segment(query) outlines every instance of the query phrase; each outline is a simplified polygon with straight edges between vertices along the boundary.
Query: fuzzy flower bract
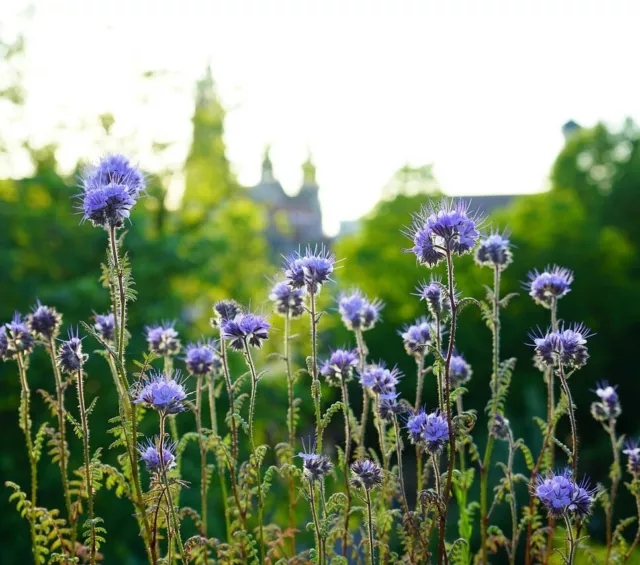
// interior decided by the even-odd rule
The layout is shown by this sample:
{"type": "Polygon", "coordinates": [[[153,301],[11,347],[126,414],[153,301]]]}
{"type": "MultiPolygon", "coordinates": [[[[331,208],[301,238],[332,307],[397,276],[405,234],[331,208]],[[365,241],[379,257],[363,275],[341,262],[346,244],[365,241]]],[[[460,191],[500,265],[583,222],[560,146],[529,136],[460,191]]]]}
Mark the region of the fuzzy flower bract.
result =
{"type": "Polygon", "coordinates": [[[228,319],[222,322],[221,329],[221,337],[229,341],[230,347],[237,350],[241,350],[250,345],[259,348],[262,346],[262,342],[269,337],[268,332],[271,326],[263,316],[249,313],[240,312],[232,319],[228,319]]]}

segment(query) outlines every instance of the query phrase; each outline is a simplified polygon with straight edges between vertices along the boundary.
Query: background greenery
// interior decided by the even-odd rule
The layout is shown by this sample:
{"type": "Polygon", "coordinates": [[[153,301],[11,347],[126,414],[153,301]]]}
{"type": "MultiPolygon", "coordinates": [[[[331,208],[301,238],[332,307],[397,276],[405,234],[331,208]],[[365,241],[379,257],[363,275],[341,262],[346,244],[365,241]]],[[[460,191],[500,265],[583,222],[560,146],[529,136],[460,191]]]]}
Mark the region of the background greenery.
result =
{"type": "MultiPolygon", "coordinates": [[[[506,413],[515,430],[536,452],[541,440],[531,417],[545,414],[545,397],[540,374],[533,368],[527,334],[532,327],[547,325],[548,312],[534,305],[521,286],[528,270],[554,262],[572,269],[576,277],[572,292],[559,303],[562,320],[583,321],[597,334],[589,343],[592,359],[572,380],[581,444],[581,470],[606,483],[611,452],[604,433],[588,414],[597,380],[606,379],[618,385],[623,407],[619,431],[635,437],[640,431],[633,403],[640,395],[635,349],[640,331],[640,130],[630,121],[617,132],[601,124],[571,136],[552,168],[550,191],[532,196],[520,196],[509,207],[492,213],[491,222],[511,230],[516,259],[503,276],[503,292],[520,292],[503,317],[502,356],[519,358],[506,413]]],[[[212,301],[229,297],[269,313],[267,278],[279,269],[263,235],[265,216],[234,178],[224,153],[224,111],[216,100],[194,112],[192,147],[185,165],[186,191],[179,210],[166,209],[166,177],[150,177],[149,195],[138,203],[125,244],[130,253],[139,296],[130,311],[130,359],[139,358],[146,344],[142,336],[144,326],[162,319],[175,319],[184,342],[212,335],[208,323],[212,301]]],[[[55,146],[36,149],[26,144],[35,170],[29,178],[0,180],[0,322],[8,321],[15,310],[26,313],[37,298],[58,308],[68,328],[107,308],[108,295],[98,281],[100,263],[105,257],[106,234],[85,224],[73,212],[75,175],[60,176],[55,146]]],[[[384,322],[366,335],[372,358],[399,365],[406,375],[400,390],[413,400],[415,386],[413,361],[405,354],[397,331],[425,310],[413,294],[416,284],[430,273],[401,251],[409,244],[400,230],[431,196],[404,189],[401,184],[363,220],[359,233],[334,242],[333,249],[344,262],[336,275],[337,284],[323,295],[324,306],[332,315],[322,318],[320,354],[351,340],[334,310],[337,291],[356,285],[385,301],[384,322]]],[[[475,370],[464,403],[480,413],[475,438],[483,447],[486,425],[482,413],[489,396],[490,333],[473,308],[463,313],[457,343],[475,370]]],[[[1,479],[25,483],[26,453],[16,419],[20,388],[14,363],[0,364],[0,427],[4,433],[0,462],[1,479]]],[[[277,349],[282,334],[275,330],[261,361],[270,371],[261,384],[256,421],[259,434],[272,445],[284,439],[286,382],[281,366],[267,354],[277,349]]],[[[102,490],[96,502],[107,529],[106,563],[138,563],[142,557],[129,504],[102,490]]],[[[107,445],[107,419],[115,414],[116,396],[102,358],[93,355],[88,364],[87,396],[100,398],[91,420],[93,446],[107,445]]],[[[29,554],[27,526],[7,503],[8,492],[0,498],[0,563],[19,563],[29,554]]],[[[456,266],[458,287],[466,295],[482,298],[491,275],[465,256],[456,266]]],[[[57,468],[44,457],[40,464],[41,504],[62,507],[57,468]]],[[[53,390],[53,376],[43,351],[34,353],[29,376],[32,389],[53,390]]],[[[300,436],[310,435],[312,418],[307,377],[302,377],[298,387],[303,414],[300,436]]],[[[209,506],[215,537],[224,536],[219,500],[209,506]]],[[[32,407],[36,427],[49,416],[37,394],[32,407]]],[[[588,528],[597,540],[603,537],[603,515],[597,511],[588,528]]],[[[279,516],[285,509],[277,506],[283,486],[278,484],[266,504],[279,516]]],[[[634,512],[632,501],[622,493],[616,515],[627,516],[634,512]]],[[[328,433],[328,447],[343,440],[340,419],[328,433]]],[[[186,480],[198,481],[195,453],[184,469],[186,480]]],[[[20,104],[20,91],[3,91],[5,100],[20,104]]],[[[193,426],[188,413],[177,420],[182,430],[193,426]]],[[[72,445],[72,466],[79,466],[79,445],[72,445]]],[[[184,502],[196,506],[197,492],[184,493],[184,502]]],[[[426,405],[434,405],[434,386],[426,388],[426,405]]],[[[412,463],[407,464],[408,492],[412,492],[412,463]]],[[[333,389],[323,395],[327,404],[336,398],[333,389]]],[[[307,350],[298,347],[298,368],[307,350]]],[[[296,330],[306,338],[305,321],[296,330]]],[[[559,437],[569,432],[563,421],[559,437]]],[[[105,459],[113,463],[113,454],[105,453],[105,459]]],[[[98,344],[86,343],[89,353],[98,344]]],[[[214,480],[212,496],[219,497],[214,480]]]]}

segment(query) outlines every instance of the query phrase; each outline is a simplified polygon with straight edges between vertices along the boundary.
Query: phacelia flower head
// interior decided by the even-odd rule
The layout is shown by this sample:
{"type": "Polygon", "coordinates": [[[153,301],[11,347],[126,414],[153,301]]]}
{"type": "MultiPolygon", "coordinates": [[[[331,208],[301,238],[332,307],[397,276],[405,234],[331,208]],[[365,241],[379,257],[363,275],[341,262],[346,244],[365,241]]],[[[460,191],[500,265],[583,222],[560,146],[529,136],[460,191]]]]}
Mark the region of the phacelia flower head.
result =
{"type": "Polygon", "coordinates": [[[176,414],[185,411],[185,401],[187,397],[185,390],[180,378],[180,374],[177,370],[173,377],[168,379],[162,373],[156,372],[151,374],[149,378],[145,381],[144,386],[134,396],[134,404],[143,404],[164,414],[176,414]]]}
{"type": "Polygon", "coordinates": [[[541,272],[534,270],[528,274],[528,281],[524,285],[535,302],[547,308],[551,308],[552,304],[571,290],[570,286],[574,279],[573,272],[568,269],[556,265],[552,266],[548,266],[541,272]]]}
{"type": "Polygon", "coordinates": [[[233,300],[222,300],[215,303],[213,307],[214,317],[210,319],[210,322],[213,327],[220,327],[224,321],[235,318],[235,316],[241,312],[241,309],[238,303],[233,300]]]}
{"type": "Polygon", "coordinates": [[[539,475],[535,489],[535,495],[539,498],[550,514],[557,517],[571,514],[581,519],[589,515],[594,500],[595,490],[590,488],[586,478],[579,483],[574,482],[570,469],[557,473],[550,473],[543,477],[539,475]]]}
{"type": "Polygon", "coordinates": [[[451,309],[451,304],[448,294],[439,277],[432,276],[428,284],[425,280],[417,289],[419,298],[425,301],[430,312],[433,317],[442,320],[447,316],[451,309]]]}
{"type": "Polygon", "coordinates": [[[197,344],[188,344],[186,351],[185,362],[190,375],[201,376],[208,375],[214,372],[218,372],[222,366],[222,361],[216,353],[213,346],[207,343],[201,343],[197,344]]]}
{"type": "Polygon", "coordinates": [[[176,444],[164,442],[162,453],[160,453],[159,440],[150,440],[145,443],[138,445],[138,450],[140,454],[140,458],[145,464],[146,470],[153,473],[160,473],[164,467],[165,471],[170,469],[176,466],[176,455],[175,457],[176,444]]]}
{"type": "Polygon", "coordinates": [[[81,370],[89,355],[82,353],[82,338],[80,338],[77,331],[70,329],[67,340],[63,341],[59,348],[57,358],[57,364],[62,372],[68,374],[74,374],[81,370]]]}
{"type": "Polygon", "coordinates": [[[432,203],[427,207],[423,207],[421,211],[413,217],[413,224],[405,234],[413,240],[413,248],[406,250],[415,254],[419,263],[432,268],[445,259],[447,252],[458,255],[470,253],[479,237],[478,229],[482,219],[476,214],[469,213],[469,203],[459,200],[443,200],[437,203],[432,203]]]}
{"type": "Polygon", "coordinates": [[[381,468],[374,462],[370,460],[356,460],[351,466],[352,479],[351,480],[352,484],[357,488],[363,488],[368,491],[369,491],[383,483],[383,473],[381,468]]]}
{"type": "Polygon", "coordinates": [[[402,413],[405,411],[405,407],[398,401],[399,393],[394,392],[380,395],[377,409],[379,417],[386,421],[392,420],[394,416],[402,413]]]}
{"type": "Polygon", "coordinates": [[[20,314],[16,312],[11,322],[4,325],[5,333],[4,332],[3,344],[6,337],[6,345],[0,345],[0,348],[5,348],[4,359],[10,359],[15,357],[19,354],[28,354],[33,350],[35,341],[27,325],[20,314]]]}
{"type": "Polygon", "coordinates": [[[292,288],[301,288],[305,287],[308,292],[315,294],[319,292],[323,284],[329,281],[335,267],[335,255],[323,246],[312,249],[308,247],[303,255],[299,253],[289,256],[285,261],[284,273],[287,281],[292,288]]]}
{"type": "Polygon", "coordinates": [[[95,227],[103,227],[106,229],[123,227],[124,223],[130,216],[130,212],[132,208],[136,203],[136,199],[130,195],[126,186],[122,184],[111,183],[103,187],[98,187],[94,189],[88,190],[78,196],[81,200],[79,208],[83,215],[83,221],[90,221],[95,227]]]}
{"type": "Polygon", "coordinates": [[[326,456],[314,453],[312,449],[308,454],[306,451],[301,452],[297,455],[303,460],[303,474],[305,479],[312,482],[321,480],[333,469],[333,465],[326,456]]]}
{"type": "Polygon", "coordinates": [[[501,234],[495,231],[489,235],[481,239],[475,254],[475,260],[478,265],[503,270],[513,261],[513,255],[511,249],[511,244],[506,233],[501,234]]]}
{"type": "Polygon", "coordinates": [[[384,303],[378,299],[370,300],[357,288],[347,293],[343,293],[340,297],[338,303],[338,309],[346,328],[352,331],[360,330],[365,331],[372,329],[379,320],[381,311],[384,307],[384,303]]]}
{"type": "Polygon", "coordinates": [[[113,313],[111,312],[103,315],[97,314],[94,315],[94,329],[104,341],[111,342],[114,340],[115,332],[115,321],[113,313]]]}
{"type": "Polygon", "coordinates": [[[389,370],[381,361],[377,364],[367,365],[364,370],[360,375],[360,382],[363,387],[369,388],[376,394],[387,394],[394,393],[397,385],[403,374],[395,367],[389,370]]]}
{"type": "Polygon", "coordinates": [[[338,349],[332,352],[329,359],[325,361],[320,370],[321,374],[325,377],[328,383],[334,386],[341,386],[342,382],[346,382],[352,378],[354,370],[358,365],[358,355],[354,350],[338,349]]]}
{"type": "Polygon", "coordinates": [[[62,315],[57,312],[55,308],[44,305],[38,300],[36,306],[32,307],[32,313],[27,316],[27,324],[32,333],[45,339],[55,338],[58,334],[62,318],[62,315]]]}
{"type": "Polygon", "coordinates": [[[499,413],[495,413],[493,417],[490,427],[490,434],[499,439],[504,440],[508,438],[510,433],[510,428],[509,421],[505,418],[499,413]]]}
{"type": "Polygon", "coordinates": [[[467,383],[471,378],[473,372],[470,365],[466,361],[463,356],[455,354],[451,356],[450,365],[450,383],[453,388],[457,388],[467,383]]]}
{"type": "Polygon", "coordinates": [[[158,325],[150,326],[145,327],[145,336],[150,351],[158,355],[165,356],[175,356],[181,351],[181,344],[178,338],[178,333],[175,329],[173,323],[166,322],[158,325]]]}
{"type": "Polygon", "coordinates": [[[100,189],[112,184],[122,185],[135,201],[145,189],[146,183],[144,174],[130,163],[129,159],[123,155],[119,154],[112,154],[102,158],[97,165],[93,165],[86,168],[84,172],[82,183],[83,188],[87,191],[100,189]]]}
{"type": "Polygon", "coordinates": [[[408,418],[406,425],[412,443],[420,444],[426,447],[427,451],[433,454],[438,454],[449,441],[449,426],[446,418],[437,410],[427,415],[422,407],[418,412],[408,418]]]}
{"type": "Polygon", "coordinates": [[[595,496],[597,492],[597,488],[591,488],[588,477],[584,477],[579,483],[574,483],[574,491],[571,503],[568,508],[577,518],[582,519],[590,515],[592,508],[595,496]]]}
{"type": "Polygon", "coordinates": [[[541,365],[549,367],[557,366],[561,363],[565,368],[576,369],[585,365],[588,359],[587,339],[592,335],[589,329],[582,324],[572,324],[566,328],[562,326],[558,331],[549,330],[545,333],[531,334],[537,360],[541,365]]]}
{"type": "Polygon", "coordinates": [[[277,313],[284,316],[288,316],[294,318],[301,316],[305,310],[304,302],[305,294],[304,289],[291,287],[287,282],[282,281],[275,284],[272,289],[269,298],[274,304],[274,308],[277,313]]]}
{"type": "Polygon", "coordinates": [[[627,439],[625,443],[625,448],[622,452],[628,457],[627,462],[627,468],[629,472],[636,478],[640,473],[640,447],[637,440],[631,440],[627,439]]]}
{"type": "Polygon", "coordinates": [[[240,312],[232,319],[228,319],[222,322],[221,329],[221,337],[229,341],[230,347],[237,350],[242,350],[249,345],[260,348],[264,340],[268,339],[268,332],[271,326],[263,316],[249,313],[240,312]]]}
{"type": "Polygon", "coordinates": [[[411,325],[406,325],[399,333],[402,338],[406,353],[412,356],[421,356],[425,354],[428,346],[432,345],[432,336],[433,324],[425,317],[421,317],[411,325]]]}
{"type": "Polygon", "coordinates": [[[618,395],[616,389],[617,387],[609,385],[606,381],[598,383],[597,388],[595,391],[600,400],[591,404],[591,413],[595,419],[602,422],[617,418],[621,413],[621,408],[618,395]]]}

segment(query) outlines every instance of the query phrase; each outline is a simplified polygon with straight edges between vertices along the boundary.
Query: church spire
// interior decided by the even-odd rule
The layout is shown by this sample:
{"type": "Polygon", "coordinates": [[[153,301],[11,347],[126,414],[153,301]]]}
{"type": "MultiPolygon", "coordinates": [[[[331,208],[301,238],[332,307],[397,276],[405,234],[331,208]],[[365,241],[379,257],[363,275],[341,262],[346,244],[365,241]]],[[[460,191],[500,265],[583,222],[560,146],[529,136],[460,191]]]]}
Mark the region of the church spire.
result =
{"type": "Polygon", "coordinates": [[[270,145],[267,145],[265,148],[263,160],[262,165],[262,174],[261,183],[269,183],[274,182],[275,178],[273,174],[273,165],[270,156],[270,145]]]}
{"type": "Polygon", "coordinates": [[[316,175],[316,167],[312,161],[311,152],[309,152],[307,160],[303,163],[302,167],[303,175],[303,186],[317,186],[316,175]]]}
{"type": "Polygon", "coordinates": [[[214,82],[212,72],[211,65],[207,64],[204,76],[197,82],[196,103],[196,107],[205,107],[209,105],[213,99],[215,91],[214,88],[214,82]]]}

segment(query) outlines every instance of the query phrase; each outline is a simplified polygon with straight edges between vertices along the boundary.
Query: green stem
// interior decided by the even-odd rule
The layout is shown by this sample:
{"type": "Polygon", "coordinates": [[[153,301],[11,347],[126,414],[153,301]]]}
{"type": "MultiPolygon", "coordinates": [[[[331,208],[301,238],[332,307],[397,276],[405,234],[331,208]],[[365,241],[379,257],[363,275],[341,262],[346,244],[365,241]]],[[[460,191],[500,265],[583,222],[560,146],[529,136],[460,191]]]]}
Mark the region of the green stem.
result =
{"type": "Polygon", "coordinates": [[[347,499],[345,511],[344,531],[342,543],[342,555],[346,558],[348,549],[349,523],[352,499],[351,494],[351,489],[349,477],[349,473],[351,454],[351,431],[349,413],[349,400],[347,384],[345,380],[341,377],[342,394],[342,398],[344,406],[345,422],[345,467],[344,471],[345,483],[345,492],[347,499]]]}
{"type": "MultiPolygon", "coordinates": [[[[287,377],[288,397],[289,410],[288,411],[288,437],[292,455],[295,449],[295,415],[294,378],[291,367],[290,332],[290,316],[288,311],[286,312],[284,326],[284,359],[287,377]]],[[[296,493],[294,477],[292,473],[289,473],[288,482],[289,508],[289,526],[291,533],[295,531],[295,505],[296,493]]],[[[291,547],[291,554],[295,556],[295,534],[292,533],[290,541],[291,547]]],[[[289,462],[293,463],[293,459],[289,462]]]]}
{"type": "Polygon", "coordinates": [[[321,410],[321,386],[318,378],[317,357],[317,323],[318,321],[316,311],[316,296],[314,292],[310,292],[310,305],[312,353],[311,358],[312,384],[312,395],[314,403],[316,422],[316,447],[317,453],[322,453],[323,434],[321,410]]]}
{"type": "Polygon", "coordinates": [[[370,493],[368,489],[365,489],[366,498],[367,514],[369,545],[370,550],[369,553],[370,561],[370,565],[373,565],[375,557],[374,543],[373,528],[372,511],[370,493]]]}
{"type": "MultiPolygon", "coordinates": [[[[177,443],[179,439],[179,436],[177,427],[176,416],[172,414],[169,418],[169,424],[170,434],[173,441],[177,443]]],[[[168,355],[164,355],[164,371],[165,379],[169,381],[173,372],[173,365],[172,358],[168,355]]]]}
{"type": "Polygon", "coordinates": [[[318,559],[317,563],[320,565],[323,565],[323,559],[322,544],[320,528],[317,512],[315,496],[315,486],[313,480],[309,480],[310,503],[315,530],[316,544],[316,550],[318,555],[318,559]]]}
{"type": "Polygon", "coordinates": [[[207,536],[207,472],[206,449],[202,429],[202,375],[197,375],[196,396],[196,407],[195,411],[198,440],[200,452],[200,487],[201,509],[201,535],[206,538],[207,536]]]}
{"type": "Polygon", "coordinates": [[[617,439],[615,429],[616,422],[615,418],[610,418],[608,428],[612,448],[614,463],[614,472],[611,485],[609,503],[606,508],[606,539],[607,549],[605,565],[608,565],[610,558],[613,544],[612,533],[613,512],[620,476],[620,457],[617,439]]]}
{"type": "MultiPolygon", "coordinates": [[[[366,450],[365,441],[369,407],[369,395],[367,387],[362,387],[363,397],[363,401],[361,418],[359,432],[360,430],[358,445],[358,457],[363,458],[366,456],[366,450]]],[[[362,373],[366,364],[367,349],[363,337],[361,329],[357,329],[355,332],[359,362],[359,372],[362,373]]]]}
{"type": "Polygon", "coordinates": [[[570,390],[564,372],[563,364],[560,362],[558,372],[563,390],[567,398],[568,412],[570,422],[572,439],[572,469],[574,481],[577,477],[578,451],[577,442],[578,444],[574,407],[570,390]]]}

